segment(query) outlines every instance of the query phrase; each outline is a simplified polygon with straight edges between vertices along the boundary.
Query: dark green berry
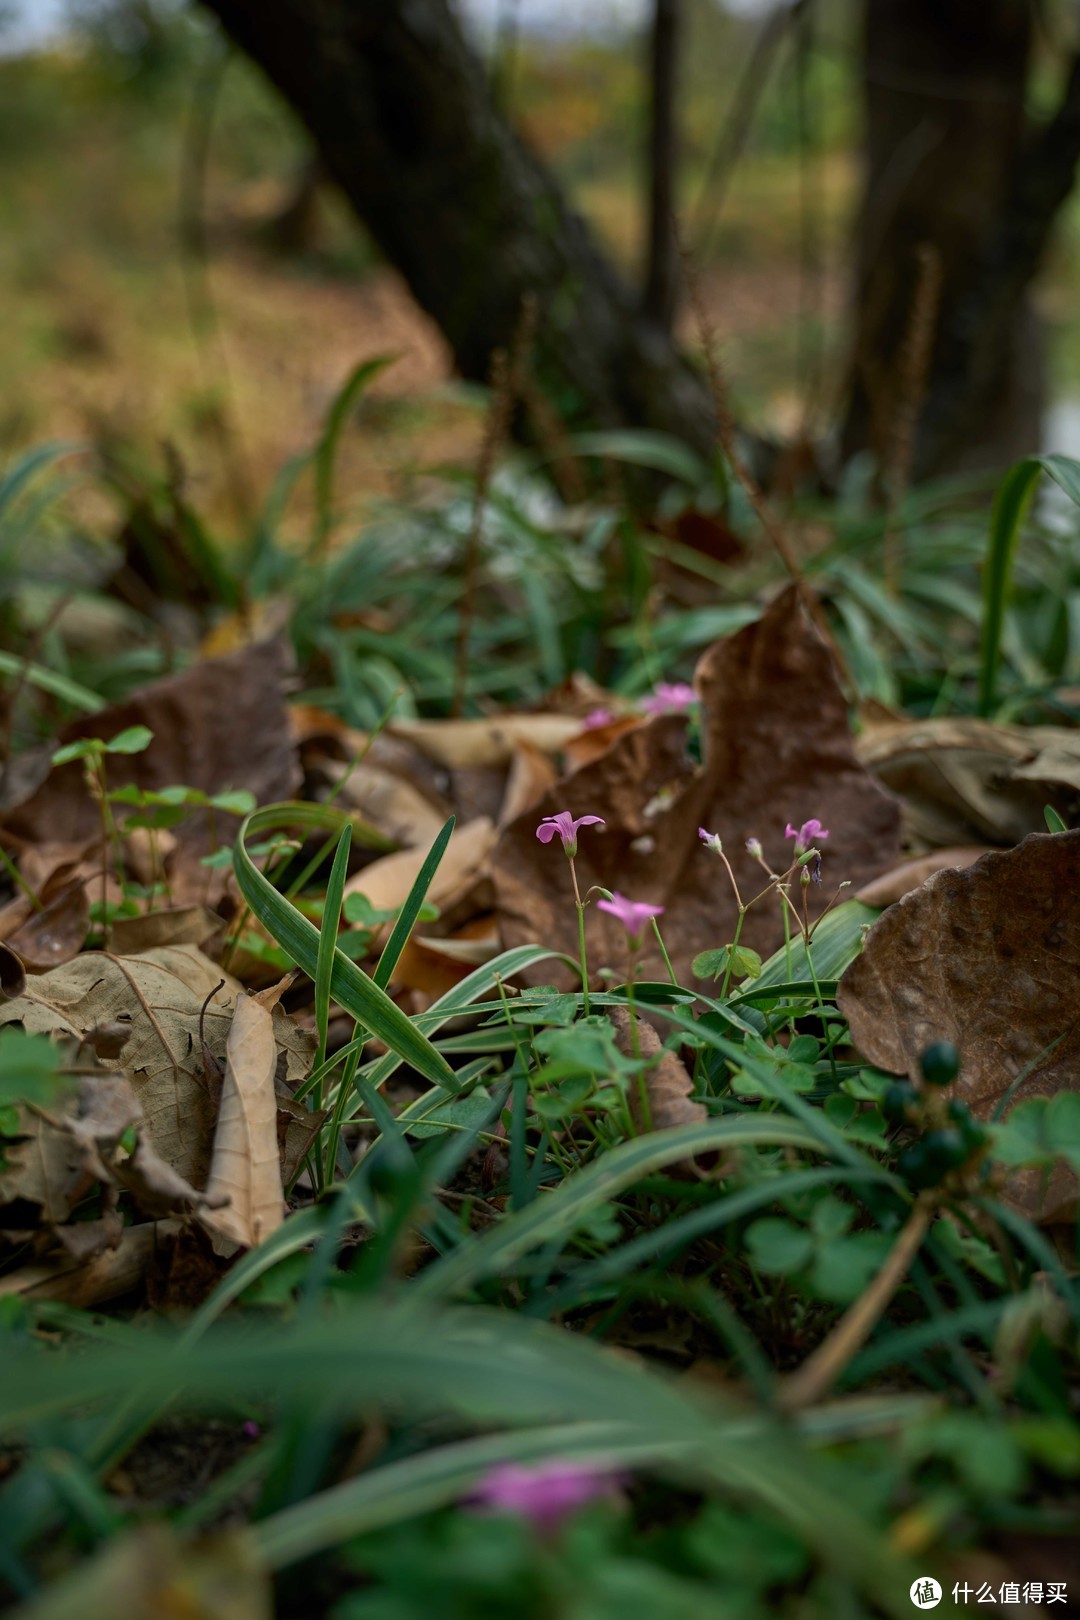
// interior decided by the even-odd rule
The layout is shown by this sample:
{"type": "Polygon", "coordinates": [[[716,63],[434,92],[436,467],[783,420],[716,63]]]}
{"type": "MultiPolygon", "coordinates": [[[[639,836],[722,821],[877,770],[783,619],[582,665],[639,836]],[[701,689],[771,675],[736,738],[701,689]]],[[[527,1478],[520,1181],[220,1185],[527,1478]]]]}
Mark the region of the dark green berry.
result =
{"type": "Polygon", "coordinates": [[[900,1155],[897,1164],[897,1171],[915,1189],[927,1188],[937,1185],[940,1178],[939,1168],[932,1163],[923,1142],[915,1142],[900,1155]]]}
{"type": "Polygon", "coordinates": [[[969,1156],[969,1146],[961,1132],[954,1128],[943,1128],[928,1132],[923,1141],[929,1161],[940,1170],[941,1175],[962,1165],[969,1156]]]}
{"type": "Polygon", "coordinates": [[[891,1084],[885,1092],[882,1103],[882,1110],[886,1118],[895,1123],[904,1123],[909,1117],[909,1111],[918,1103],[918,1090],[909,1081],[898,1081],[891,1084]]]}
{"type": "Polygon", "coordinates": [[[972,1117],[967,1105],[958,1099],[951,1099],[947,1107],[947,1114],[962,1136],[970,1152],[983,1145],[987,1138],[987,1131],[982,1122],[972,1117]]]}
{"type": "Polygon", "coordinates": [[[958,1051],[952,1043],[943,1041],[934,1043],[923,1052],[920,1061],[922,1075],[927,1084],[943,1087],[952,1084],[956,1079],[959,1072],[960,1060],[958,1051]]]}

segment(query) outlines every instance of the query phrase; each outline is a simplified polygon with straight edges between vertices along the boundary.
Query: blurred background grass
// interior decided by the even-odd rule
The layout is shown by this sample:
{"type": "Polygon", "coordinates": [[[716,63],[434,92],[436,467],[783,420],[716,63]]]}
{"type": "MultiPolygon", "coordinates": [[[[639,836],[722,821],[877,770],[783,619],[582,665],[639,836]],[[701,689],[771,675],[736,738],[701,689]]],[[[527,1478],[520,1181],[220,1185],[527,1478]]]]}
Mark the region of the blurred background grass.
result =
{"type": "MultiPolygon", "coordinates": [[[[132,446],[160,468],[165,443],[182,465],[190,496],[212,514],[228,506],[238,464],[253,489],[267,489],[274,469],[312,439],[330,401],[356,360],[382,352],[398,357],[365,398],[344,451],[343,485],[364,500],[404,490],[422,467],[474,457],[481,419],[468,391],[453,387],[448,347],[328,185],[322,185],[298,238],[283,246],[276,224],[311,159],[307,135],[245,59],[223,60],[216,34],[198,17],[158,0],[74,0],[63,29],[25,30],[41,12],[24,5],[21,30],[9,20],[0,83],[0,459],[42,439],[74,437],[132,446]],[[201,255],[192,248],[192,216],[203,223],[201,255]]],[[[823,8],[801,115],[792,50],[781,46],[737,162],[710,183],[710,166],[763,20],[761,14],[701,0],[691,10],[682,111],[685,141],[680,200],[741,420],[766,431],[796,432],[807,409],[812,370],[819,416],[836,399],[843,375],[848,246],[858,182],[858,67],[853,8],[840,2],[823,8]]],[[[573,29],[530,31],[527,2],[514,40],[481,28],[489,59],[517,118],[629,276],[638,277],[643,247],[642,169],[646,105],[643,36],[600,5],[573,29]]],[[[1080,433],[1080,314],[1069,290],[1080,237],[1080,200],[1073,197],[1039,296],[1049,333],[1053,410],[1047,448],[1075,450],[1080,433]]],[[[1044,72],[1050,100],[1054,70],[1049,52],[1044,72]]]]}

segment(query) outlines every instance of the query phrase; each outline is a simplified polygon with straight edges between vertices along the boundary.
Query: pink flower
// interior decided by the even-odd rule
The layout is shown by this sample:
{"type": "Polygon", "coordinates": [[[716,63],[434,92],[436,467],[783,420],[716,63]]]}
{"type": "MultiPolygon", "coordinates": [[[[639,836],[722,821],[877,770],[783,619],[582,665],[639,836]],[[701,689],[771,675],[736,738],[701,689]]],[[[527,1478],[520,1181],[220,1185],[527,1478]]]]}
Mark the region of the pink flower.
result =
{"type": "Polygon", "coordinates": [[[536,831],[537,838],[545,844],[549,843],[557,834],[562,841],[564,849],[568,857],[573,858],[577,852],[577,832],[581,826],[593,824],[605,825],[603,818],[592,815],[588,815],[574,819],[569,811],[564,811],[543,819],[536,831]]]}
{"type": "Polygon", "coordinates": [[[515,1514],[529,1520],[538,1531],[546,1534],[558,1529],[562,1522],[585,1504],[612,1491],[619,1482],[618,1476],[608,1469],[589,1464],[552,1459],[530,1465],[508,1463],[495,1466],[482,1479],[469,1498],[472,1505],[483,1511],[515,1514]]]}
{"type": "Polygon", "coordinates": [[[614,713],[606,708],[599,707],[592,710],[583,718],[582,725],[584,729],[595,729],[610,724],[615,718],[614,713]]]}
{"type": "Polygon", "coordinates": [[[661,683],[657,684],[652,693],[638,701],[638,705],[641,710],[653,716],[675,713],[684,713],[698,701],[697,696],[692,686],[685,683],[661,683]]]}
{"type": "Polygon", "coordinates": [[[635,902],[615,892],[610,899],[602,899],[597,902],[597,909],[615,916],[624,926],[635,940],[639,937],[648,921],[663,914],[664,907],[642,902],[635,902]]]}
{"type": "Polygon", "coordinates": [[[785,837],[795,839],[795,853],[798,857],[816,844],[829,838],[829,831],[825,829],[817,818],[808,819],[797,831],[789,822],[786,827],[785,837]]]}

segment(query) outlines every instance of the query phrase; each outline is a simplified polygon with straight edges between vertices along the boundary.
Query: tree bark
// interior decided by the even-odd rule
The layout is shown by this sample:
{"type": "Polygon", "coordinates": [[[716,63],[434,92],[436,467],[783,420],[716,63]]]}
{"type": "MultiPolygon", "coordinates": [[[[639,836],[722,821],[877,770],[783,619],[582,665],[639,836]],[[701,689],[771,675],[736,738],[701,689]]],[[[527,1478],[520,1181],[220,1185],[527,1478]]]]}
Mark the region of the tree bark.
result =
{"type": "Polygon", "coordinates": [[[1031,325],[1024,297],[1039,256],[1027,253],[1023,277],[1012,276],[1004,297],[998,245],[1012,205],[1026,137],[1024,101],[1032,36],[1031,8],[1021,0],[864,0],[865,190],[858,235],[855,343],[850,405],[843,439],[846,454],[868,447],[887,466],[896,425],[910,407],[904,352],[914,320],[919,257],[931,249],[940,268],[940,296],[915,452],[916,475],[978,463],[997,466],[1037,444],[1040,406],[1039,369],[1026,335],[1031,325]],[[989,303],[995,306],[994,326],[981,329],[971,314],[989,303]]]}
{"type": "Polygon", "coordinates": [[[647,267],[643,304],[646,315],[667,333],[671,333],[676,308],[679,271],[675,224],[678,159],[678,62],[681,27],[681,0],[655,0],[649,52],[649,73],[651,86],[648,158],[649,186],[649,215],[647,267]]]}
{"type": "Polygon", "coordinates": [[[713,414],[704,384],[662,331],[641,313],[633,294],[609,263],[544,166],[495,109],[482,64],[465,41],[446,0],[203,0],[238,45],[260,66],[308,126],[326,167],[422,306],[443,329],[465,377],[486,380],[493,349],[509,346],[527,293],[536,296],[539,312],[534,367],[543,390],[571,425],[632,426],[669,431],[707,454],[716,441],[713,414]]]}

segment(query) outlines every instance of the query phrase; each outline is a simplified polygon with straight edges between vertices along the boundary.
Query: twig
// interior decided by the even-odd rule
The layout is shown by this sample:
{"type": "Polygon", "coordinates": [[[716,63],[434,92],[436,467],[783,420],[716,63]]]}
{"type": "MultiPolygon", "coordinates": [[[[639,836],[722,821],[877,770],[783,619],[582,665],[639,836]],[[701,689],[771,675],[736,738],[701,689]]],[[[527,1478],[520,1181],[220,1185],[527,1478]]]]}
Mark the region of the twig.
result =
{"type": "Polygon", "coordinates": [[[916,1205],[881,1269],[859,1299],[851,1306],[831,1333],[779,1388],[777,1400],[781,1410],[794,1411],[812,1404],[826,1393],[867,1338],[903,1280],[919,1249],[929,1227],[933,1206],[929,1199],[916,1205]]]}

